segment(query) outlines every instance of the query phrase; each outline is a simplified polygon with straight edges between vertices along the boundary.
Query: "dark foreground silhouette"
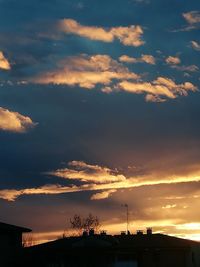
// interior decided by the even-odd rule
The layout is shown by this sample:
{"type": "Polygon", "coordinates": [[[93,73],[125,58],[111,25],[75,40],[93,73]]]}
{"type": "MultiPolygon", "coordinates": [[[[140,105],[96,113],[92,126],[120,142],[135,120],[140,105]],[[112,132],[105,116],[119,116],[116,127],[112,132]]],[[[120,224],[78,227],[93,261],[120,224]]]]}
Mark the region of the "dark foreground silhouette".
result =
{"type": "Polygon", "coordinates": [[[96,235],[92,229],[88,232],[84,232],[82,236],[76,237],[68,237],[42,244],[26,248],[23,248],[20,242],[19,233],[30,231],[29,229],[8,225],[6,233],[4,224],[4,235],[2,230],[0,235],[1,249],[5,240],[13,240],[14,248],[11,244],[4,247],[4,259],[2,267],[77,267],[200,267],[200,243],[193,241],[160,234],[153,234],[151,230],[144,234],[140,230],[135,234],[127,234],[123,232],[121,235],[108,235],[104,232],[96,235]]]}

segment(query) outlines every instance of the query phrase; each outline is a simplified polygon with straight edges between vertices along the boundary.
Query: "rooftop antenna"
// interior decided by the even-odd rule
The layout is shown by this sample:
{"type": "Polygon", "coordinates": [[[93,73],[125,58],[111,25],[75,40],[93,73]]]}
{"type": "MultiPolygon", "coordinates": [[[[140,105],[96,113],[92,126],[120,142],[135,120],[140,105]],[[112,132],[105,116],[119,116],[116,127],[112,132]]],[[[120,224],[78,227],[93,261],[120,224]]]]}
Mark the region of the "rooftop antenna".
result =
{"type": "Polygon", "coordinates": [[[122,204],[121,206],[126,208],[126,220],[127,228],[126,231],[127,229],[127,234],[129,234],[129,208],[128,204],[122,204]]]}

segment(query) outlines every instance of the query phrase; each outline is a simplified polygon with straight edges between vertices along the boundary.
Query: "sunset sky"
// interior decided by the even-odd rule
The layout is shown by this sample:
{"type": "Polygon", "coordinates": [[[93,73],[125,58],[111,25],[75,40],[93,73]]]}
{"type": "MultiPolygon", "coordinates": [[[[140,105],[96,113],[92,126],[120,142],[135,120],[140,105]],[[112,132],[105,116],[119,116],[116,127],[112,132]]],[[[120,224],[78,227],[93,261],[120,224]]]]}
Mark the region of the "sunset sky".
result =
{"type": "Polygon", "coordinates": [[[0,0],[0,221],[32,228],[40,242],[56,238],[69,228],[69,218],[76,214],[84,216],[90,213],[98,216],[104,229],[111,233],[118,233],[126,228],[126,210],[121,204],[129,204],[130,229],[131,233],[150,226],[154,231],[192,239],[200,240],[200,96],[200,0],[183,1],[177,0],[79,0],[0,0]]]}

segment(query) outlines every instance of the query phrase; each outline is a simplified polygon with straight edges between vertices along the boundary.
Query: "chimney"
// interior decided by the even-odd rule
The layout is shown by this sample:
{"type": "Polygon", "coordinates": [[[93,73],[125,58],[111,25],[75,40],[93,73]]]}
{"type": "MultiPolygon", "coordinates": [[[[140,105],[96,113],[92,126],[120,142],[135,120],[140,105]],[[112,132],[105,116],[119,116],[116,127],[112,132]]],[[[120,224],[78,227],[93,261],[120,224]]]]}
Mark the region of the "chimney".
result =
{"type": "Polygon", "coordinates": [[[88,236],[88,233],[85,229],[82,234],[83,238],[84,237],[88,236]]]}
{"type": "Polygon", "coordinates": [[[141,230],[137,230],[137,235],[143,235],[143,231],[141,230]]]}
{"type": "Polygon", "coordinates": [[[95,233],[94,229],[92,227],[89,231],[89,236],[93,236],[95,233]]]}
{"type": "Polygon", "coordinates": [[[146,231],[147,236],[148,235],[152,235],[152,228],[150,227],[148,227],[146,231]]]}
{"type": "Polygon", "coordinates": [[[103,229],[100,233],[101,236],[106,236],[107,234],[108,233],[104,230],[103,229]]]}

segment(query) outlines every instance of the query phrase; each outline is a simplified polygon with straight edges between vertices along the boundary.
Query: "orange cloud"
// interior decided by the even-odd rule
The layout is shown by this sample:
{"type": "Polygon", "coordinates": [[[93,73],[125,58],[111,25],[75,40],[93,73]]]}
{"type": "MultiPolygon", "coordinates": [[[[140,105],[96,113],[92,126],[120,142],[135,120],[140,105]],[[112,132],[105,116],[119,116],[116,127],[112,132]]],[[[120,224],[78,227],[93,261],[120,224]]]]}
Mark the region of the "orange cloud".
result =
{"type": "Polygon", "coordinates": [[[6,59],[3,53],[3,52],[0,51],[0,69],[6,70],[10,70],[11,68],[9,61],[6,59]]]}
{"type": "Polygon", "coordinates": [[[25,132],[30,128],[35,126],[36,125],[29,117],[21,115],[20,113],[16,112],[9,111],[8,109],[3,109],[5,108],[0,107],[0,130],[16,132],[21,133],[25,132]]]}
{"type": "Polygon", "coordinates": [[[16,198],[22,194],[22,191],[21,190],[9,189],[2,189],[4,190],[0,190],[0,198],[8,201],[15,201],[16,198]]]}
{"type": "Polygon", "coordinates": [[[119,61],[127,63],[145,63],[153,65],[155,65],[156,60],[155,59],[152,55],[142,55],[141,58],[138,58],[130,57],[126,55],[122,55],[119,59],[119,61]]]}
{"type": "MultiPolygon", "coordinates": [[[[177,57],[170,56],[165,60],[167,64],[171,65],[170,67],[174,69],[176,69],[180,71],[187,72],[197,72],[199,70],[198,66],[194,65],[187,65],[189,66],[181,65],[183,66],[178,65],[182,62],[181,61],[179,57],[177,57]]],[[[192,44],[193,46],[198,44],[192,44]]]]}
{"type": "Polygon", "coordinates": [[[136,26],[132,25],[127,27],[114,27],[107,29],[101,27],[91,26],[85,26],[80,24],[76,21],[72,19],[64,19],[59,21],[58,26],[59,31],[63,32],[67,34],[74,34],[91,39],[91,40],[95,40],[107,42],[113,42],[115,38],[116,39],[119,39],[121,43],[127,46],[135,46],[135,47],[143,45],[145,43],[141,39],[143,32],[142,28],[140,26],[136,26]]]}
{"type": "Polygon", "coordinates": [[[118,171],[96,165],[90,165],[80,161],[73,161],[68,164],[71,166],[71,170],[64,168],[49,174],[59,177],[64,178],[69,181],[74,180],[81,182],[81,185],[74,185],[64,186],[57,184],[50,184],[35,188],[27,188],[19,190],[11,189],[6,189],[0,190],[0,198],[10,201],[14,201],[18,197],[22,195],[50,194],[59,194],[76,192],[91,191],[103,191],[92,195],[91,199],[95,200],[104,198],[108,197],[119,189],[125,189],[136,188],[144,186],[152,186],[159,185],[184,183],[195,182],[200,182],[200,177],[199,173],[193,174],[186,176],[164,176],[161,179],[159,175],[152,173],[151,175],[131,177],[129,178],[122,174],[118,173],[118,171]]]}
{"type": "Polygon", "coordinates": [[[167,62],[165,63],[172,65],[170,64],[174,65],[182,63],[181,62],[180,58],[176,56],[177,57],[172,56],[168,56],[170,57],[167,57],[165,61],[167,62]]]}
{"type": "Polygon", "coordinates": [[[142,55],[141,60],[146,63],[149,64],[150,64],[154,65],[155,63],[155,58],[151,55],[142,55]]]}
{"type": "Polygon", "coordinates": [[[118,88],[121,90],[129,92],[138,94],[145,93],[147,94],[146,99],[148,101],[157,101],[155,100],[161,101],[164,99],[160,97],[175,99],[178,95],[187,95],[189,91],[193,91],[193,92],[197,91],[197,89],[193,84],[189,82],[185,82],[184,84],[177,84],[172,80],[168,78],[162,77],[158,77],[157,79],[151,82],[139,82],[123,81],[118,84],[118,88]]]}
{"type": "Polygon", "coordinates": [[[117,173],[117,172],[110,169],[106,167],[102,167],[97,165],[91,165],[86,163],[82,161],[73,161],[68,163],[69,166],[74,168],[69,168],[59,169],[55,171],[48,173],[48,174],[59,177],[72,180],[79,180],[83,182],[102,184],[115,182],[124,181],[126,180],[125,176],[117,173]]]}
{"type": "MultiPolygon", "coordinates": [[[[109,93],[120,90],[132,93],[139,94],[146,93],[146,101],[157,102],[164,102],[168,98],[173,99],[181,95],[187,95],[189,91],[197,92],[197,88],[191,82],[186,82],[183,84],[177,84],[171,79],[163,77],[159,77],[155,80],[150,82],[143,82],[138,80],[142,77],[141,76],[131,71],[121,63],[113,59],[107,55],[98,55],[90,56],[83,54],[79,56],[68,57],[57,63],[57,67],[55,70],[43,73],[31,79],[30,82],[42,84],[63,84],[70,86],[74,86],[76,85],[82,88],[91,89],[95,88],[95,86],[99,84],[103,85],[101,91],[105,93],[109,93]]],[[[120,61],[131,63],[129,62],[145,62],[149,64],[155,64],[155,58],[150,55],[143,55],[138,59],[132,58],[124,55],[119,58],[120,61]]],[[[182,71],[196,71],[197,66],[180,66],[182,71]]],[[[172,65],[174,68],[179,66],[172,65]]]]}
{"type": "Polygon", "coordinates": [[[96,55],[92,56],[82,55],[81,56],[69,57],[62,61],[58,63],[58,69],[53,71],[42,74],[31,81],[35,83],[46,84],[52,83],[55,84],[65,84],[71,86],[78,85],[83,88],[92,89],[97,84],[109,85],[113,80],[134,79],[134,80],[139,78],[139,75],[131,72],[125,67],[121,64],[114,60],[108,55],[96,55]]]}
{"type": "Polygon", "coordinates": [[[110,190],[105,191],[98,193],[97,193],[91,196],[91,200],[98,200],[105,199],[109,197],[118,190],[112,189],[110,190]]]}

